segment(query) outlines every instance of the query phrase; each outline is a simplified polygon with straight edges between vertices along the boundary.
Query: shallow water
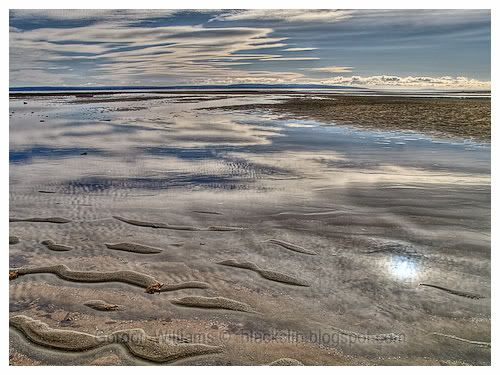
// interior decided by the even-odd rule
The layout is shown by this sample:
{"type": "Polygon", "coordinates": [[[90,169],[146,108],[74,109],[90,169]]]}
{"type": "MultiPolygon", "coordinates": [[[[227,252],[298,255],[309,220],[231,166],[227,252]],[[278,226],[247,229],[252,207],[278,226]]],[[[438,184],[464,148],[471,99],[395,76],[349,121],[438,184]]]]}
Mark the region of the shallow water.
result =
{"type": "MultiPolygon", "coordinates": [[[[10,235],[18,236],[21,242],[10,246],[10,267],[64,264],[73,270],[90,271],[134,270],[166,283],[196,280],[208,283],[210,289],[184,289],[149,296],[136,286],[113,282],[96,284],[66,281],[51,274],[25,275],[10,282],[11,316],[22,314],[43,321],[51,327],[90,333],[140,327],[153,336],[166,331],[214,334],[223,353],[188,358],[173,363],[200,364],[259,364],[290,356],[307,364],[375,363],[394,364],[489,364],[490,348],[440,335],[450,335],[471,341],[490,342],[490,144],[432,138],[414,133],[367,131],[335,124],[283,119],[266,112],[224,111],[220,106],[279,100],[284,96],[262,96],[123,94],[88,98],[68,97],[33,97],[10,100],[10,218],[61,217],[72,220],[68,224],[10,222],[10,235]],[[189,295],[220,296],[248,304],[256,313],[177,306],[168,300],[189,295]],[[251,262],[263,270],[271,270],[306,281],[308,288],[271,281],[255,271],[217,264],[228,259],[251,262]],[[245,229],[227,232],[175,230],[134,226],[118,220],[113,215],[141,221],[202,228],[218,225],[241,227],[245,229]],[[108,249],[104,243],[132,242],[164,249],[161,254],[140,254],[108,249]],[[123,305],[120,311],[93,311],[83,303],[92,298],[123,305]],[[51,251],[40,242],[48,239],[74,248],[66,252],[51,251]],[[267,240],[277,238],[317,254],[303,254],[267,240]],[[485,298],[473,299],[421,284],[429,284],[485,298]],[[374,339],[374,335],[391,333],[399,335],[396,341],[374,339]],[[259,340],[264,334],[273,339],[259,340]]],[[[46,346],[31,343],[15,328],[11,328],[11,361],[53,364],[86,364],[101,360],[113,363],[145,363],[124,350],[113,346],[91,352],[63,354],[46,346]]]]}

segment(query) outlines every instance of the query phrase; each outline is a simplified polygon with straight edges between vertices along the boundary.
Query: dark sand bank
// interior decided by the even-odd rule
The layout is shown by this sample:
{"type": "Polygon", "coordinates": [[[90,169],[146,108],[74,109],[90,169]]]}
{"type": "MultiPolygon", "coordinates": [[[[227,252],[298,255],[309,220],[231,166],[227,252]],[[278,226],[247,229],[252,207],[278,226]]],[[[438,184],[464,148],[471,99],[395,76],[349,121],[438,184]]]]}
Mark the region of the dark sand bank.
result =
{"type": "Polygon", "coordinates": [[[309,119],[327,123],[336,123],[342,125],[362,126],[375,129],[392,130],[407,130],[432,134],[458,137],[471,138],[483,141],[489,141],[491,136],[491,98],[460,98],[438,97],[432,98],[396,96],[355,96],[343,95],[331,96],[325,95],[324,99],[320,100],[306,97],[289,99],[278,103],[249,105],[230,107],[224,107],[229,110],[269,111],[290,119],[309,119]]]}

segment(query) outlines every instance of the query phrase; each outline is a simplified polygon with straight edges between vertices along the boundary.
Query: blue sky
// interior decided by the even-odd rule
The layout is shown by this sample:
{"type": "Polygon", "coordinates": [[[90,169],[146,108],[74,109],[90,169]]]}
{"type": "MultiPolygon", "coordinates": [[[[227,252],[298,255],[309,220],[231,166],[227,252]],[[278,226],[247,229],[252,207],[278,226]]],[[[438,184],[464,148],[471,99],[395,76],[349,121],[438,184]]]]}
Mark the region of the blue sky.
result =
{"type": "Polygon", "coordinates": [[[244,83],[311,83],[357,85],[366,87],[449,88],[490,88],[490,10],[184,10],[10,10],[10,86],[64,86],[219,84],[244,83]]]}

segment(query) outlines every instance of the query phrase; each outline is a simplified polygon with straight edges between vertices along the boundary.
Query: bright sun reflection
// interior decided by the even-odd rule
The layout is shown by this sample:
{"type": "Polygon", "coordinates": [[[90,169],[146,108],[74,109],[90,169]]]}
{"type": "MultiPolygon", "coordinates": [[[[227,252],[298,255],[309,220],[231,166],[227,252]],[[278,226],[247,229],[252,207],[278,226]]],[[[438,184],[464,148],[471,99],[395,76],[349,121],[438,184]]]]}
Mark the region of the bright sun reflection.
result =
{"type": "Polygon", "coordinates": [[[390,274],[395,278],[402,281],[408,281],[414,279],[418,276],[419,271],[419,266],[415,259],[405,256],[399,256],[392,256],[389,261],[388,265],[390,274]]]}

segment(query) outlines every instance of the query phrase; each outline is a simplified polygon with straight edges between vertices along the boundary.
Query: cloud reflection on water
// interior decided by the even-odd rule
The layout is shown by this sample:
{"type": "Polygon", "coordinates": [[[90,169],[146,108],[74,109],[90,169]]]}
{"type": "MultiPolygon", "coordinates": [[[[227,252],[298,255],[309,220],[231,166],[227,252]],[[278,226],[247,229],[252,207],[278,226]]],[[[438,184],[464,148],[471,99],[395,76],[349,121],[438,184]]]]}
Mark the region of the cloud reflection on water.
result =
{"type": "MultiPolygon", "coordinates": [[[[30,99],[29,105],[24,105],[22,101],[11,100],[10,141],[11,178],[24,181],[29,185],[48,182],[69,185],[76,182],[105,179],[102,186],[126,187],[173,186],[162,180],[173,179],[195,187],[203,181],[234,184],[236,181],[259,191],[262,187],[289,192],[292,187],[288,184],[281,186],[275,178],[301,178],[293,187],[303,196],[312,195],[317,189],[359,186],[392,186],[401,187],[429,185],[486,186],[490,183],[488,150],[476,149],[467,151],[467,158],[463,158],[463,146],[439,145],[439,153],[435,144],[425,139],[408,140],[404,149],[391,143],[389,148],[381,148],[377,142],[381,139],[391,142],[395,135],[391,133],[358,131],[347,128],[297,120],[293,124],[318,126],[306,128],[291,126],[289,121],[258,113],[196,110],[201,104],[204,108],[232,103],[237,99],[206,101],[187,103],[180,106],[172,105],[173,96],[150,100],[148,95],[136,94],[135,103],[147,98],[148,110],[116,111],[123,104],[104,101],[118,98],[99,97],[98,103],[75,103],[72,97],[30,99]],[[50,116],[42,126],[37,120],[41,115],[50,116]],[[434,163],[440,163],[439,171],[429,167],[434,163]],[[110,121],[101,122],[102,110],[110,121]],[[45,110],[41,103],[49,105],[51,111],[45,110]]],[[[263,98],[238,97],[239,102],[275,100],[275,95],[263,98]]]]}

